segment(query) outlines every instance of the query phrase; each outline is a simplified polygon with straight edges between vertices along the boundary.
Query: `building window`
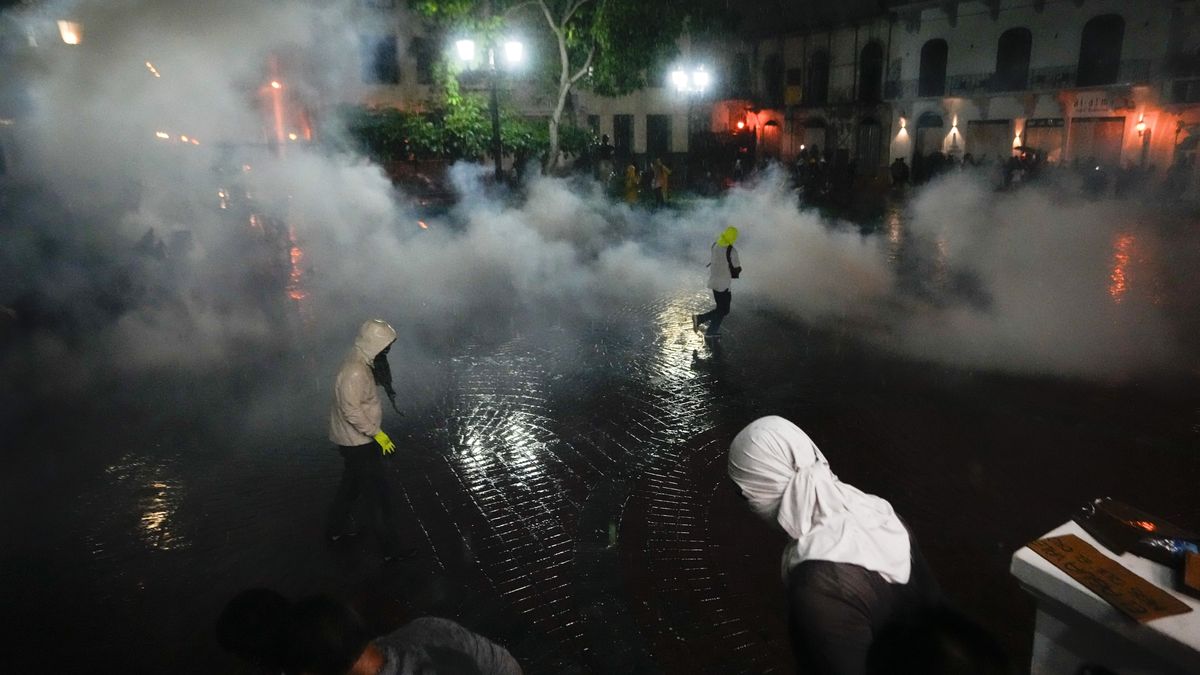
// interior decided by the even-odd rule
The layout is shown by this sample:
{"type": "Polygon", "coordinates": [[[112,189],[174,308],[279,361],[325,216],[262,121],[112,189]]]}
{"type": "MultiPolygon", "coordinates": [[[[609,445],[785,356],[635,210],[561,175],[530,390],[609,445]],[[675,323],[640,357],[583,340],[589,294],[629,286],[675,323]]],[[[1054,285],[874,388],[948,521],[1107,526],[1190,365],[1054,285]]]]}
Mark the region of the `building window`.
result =
{"type": "Polygon", "coordinates": [[[925,43],[921,50],[919,70],[918,96],[941,96],[945,94],[948,46],[946,41],[941,39],[934,39],[925,43]]]}
{"type": "Polygon", "coordinates": [[[364,83],[373,84],[396,84],[400,82],[400,75],[397,50],[397,40],[395,35],[363,37],[362,41],[362,75],[364,83]]]}
{"type": "Polygon", "coordinates": [[[828,102],[829,78],[830,62],[828,52],[821,50],[813,53],[809,60],[809,68],[806,87],[803,96],[804,105],[822,105],[828,102]]]}
{"type": "Polygon", "coordinates": [[[1082,35],[1077,73],[1077,86],[1089,86],[1109,84],[1116,82],[1118,78],[1125,22],[1118,14],[1096,16],[1085,24],[1082,35]]]}
{"type": "Polygon", "coordinates": [[[634,137],[633,116],[629,114],[615,114],[613,118],[613,140],[615,156],[625,161],[629,160],[633,154],[633,141],[634,137]]]}
{"type": "Polygon", "coordinates": [[[425,38],[414,38],[410,45],[411,53],[415,61],[417,82],[424,85],[433,84],[434,79],[433,75],[434,67],[434,51],[430,41],[425,38]]]}
{"type": "Polygon", "coordinates": [[[731,93],[734,97],[741,98],[749,96],[751,89],[751,74],[750,61],[748,55],[741,53],[734,55],[729,82],[732,89],[731,93]]]}
{"type": "Polygon", "coordinates": [[[1032,37],[1028,29],[1022,27],[1007,30],[999,37],[995,73],[995,87],[997,91],[1009,91],[1022,90],[1027,87],[1030,62],[1032,37]]]}
{"type": "Polygon", "coordinates": [[[860,55],[858,101],[865,103],[875,103],[881,101],[882,89],[883,63],[883,49],[879,43],[873,41],[864,46],[860,55]]]}
{"type": "Polygon", "coordinates": [[[776,107],[782,106],[784,101],[784,68],[780,54],[771,54],[766,59],[763,66],[764,89],[765,97],[769,105],[776,107]]]}
{"type": "Polygon", "coordinates": [[[665,159],[671,150],[671,120],[669,115],[658,115],[652,114],[647,116],[647,152],[650,159],[658,158],[665,159]]]}

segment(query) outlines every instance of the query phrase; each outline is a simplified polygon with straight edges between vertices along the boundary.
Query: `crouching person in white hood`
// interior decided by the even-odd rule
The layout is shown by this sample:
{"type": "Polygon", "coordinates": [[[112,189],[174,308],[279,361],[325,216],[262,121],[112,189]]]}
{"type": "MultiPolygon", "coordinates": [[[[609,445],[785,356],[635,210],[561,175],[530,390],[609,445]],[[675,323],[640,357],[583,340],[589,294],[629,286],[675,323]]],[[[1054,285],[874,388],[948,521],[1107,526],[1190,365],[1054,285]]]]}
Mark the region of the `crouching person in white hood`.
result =
{"type": "Polygon", "coordinates": [[[782,572],[787,587],[791,641],[800,673],[816,675],[863,675],[866,671],[868,648],[881,629],[938,603],[938,588],[908,531],[887,501],[840,482],[815,444],[800,428],[784,418],[769,415],[752,422],[732,440],[727,472],[757,515],[777,524],[793,539],[783,553],[782,572]]]}
{"type": "Polygon", "coordinates": [[[351,512],[356,501],[361,495],[370,525],[379,541],[386,561],[411,557],[416,551],[401,548],[381,458],[394,452],[395,445],[381,427],[382,407],[376,386],[391,387],[390,369],[387,363],[387,353],[398,334],[386,321],[371,319],[362,324],[354,345],[345,358],[335,380],[333,405],[331,409],[329,439],[336,444],[344,460],[344,472],[329,514],[327,536],[334,541],[357,533],[352,524],[351,512]]]}

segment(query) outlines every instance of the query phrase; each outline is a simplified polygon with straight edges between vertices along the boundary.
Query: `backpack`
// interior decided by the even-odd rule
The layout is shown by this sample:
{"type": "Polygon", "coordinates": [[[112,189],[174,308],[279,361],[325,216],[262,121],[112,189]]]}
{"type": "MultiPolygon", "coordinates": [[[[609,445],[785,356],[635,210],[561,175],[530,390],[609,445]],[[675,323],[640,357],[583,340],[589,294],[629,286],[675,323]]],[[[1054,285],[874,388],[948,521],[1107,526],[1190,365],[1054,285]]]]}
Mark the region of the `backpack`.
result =
{"type": "Polygon", "coordinates": [[[730,272],[731,278],[735,279],[740,277],[741,267],[735,267],[732,262],[732,253],[733,247],[732,245],[726,248],[726,257],[730,272]]]}

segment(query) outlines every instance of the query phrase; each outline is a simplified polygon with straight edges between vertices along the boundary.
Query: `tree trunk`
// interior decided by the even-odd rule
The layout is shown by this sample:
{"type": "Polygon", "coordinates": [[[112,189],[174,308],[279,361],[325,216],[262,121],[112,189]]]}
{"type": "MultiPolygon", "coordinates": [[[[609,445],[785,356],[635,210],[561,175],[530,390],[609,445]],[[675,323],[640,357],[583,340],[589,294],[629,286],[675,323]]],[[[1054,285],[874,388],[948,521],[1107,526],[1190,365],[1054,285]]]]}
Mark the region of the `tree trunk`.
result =
{"type": "Polygon", "coordinates": [[[558,168],[558,162],[560,146],[559,139],[559,133],[562,115],[565,109],[565,104],[572,85],[568,82],[561,82],[555,108],[549,120],[548,126],[549,148],[544,168],[544,173],[552,173],[554,169],[558,168]]]}

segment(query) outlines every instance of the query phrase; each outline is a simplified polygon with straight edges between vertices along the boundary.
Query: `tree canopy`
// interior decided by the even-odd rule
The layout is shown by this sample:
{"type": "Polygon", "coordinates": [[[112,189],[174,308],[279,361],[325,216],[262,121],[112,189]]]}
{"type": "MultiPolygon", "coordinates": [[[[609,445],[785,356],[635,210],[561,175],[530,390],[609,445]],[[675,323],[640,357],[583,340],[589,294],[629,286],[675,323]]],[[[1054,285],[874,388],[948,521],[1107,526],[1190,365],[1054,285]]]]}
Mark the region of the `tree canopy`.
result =
{"type": "Polygon", "coordinates": [[[689,26],[706,27],[724,16],[722,0],[693,0],[671,3],[651,3],[644,0],[410,0],[410,6],[418,13],[445,30],[478,31],[484,40],[496,41],[507,28],[520,27],[533,32],[537,37],[539,77],[555,95],[555,103],[548,120],[549,149],[547,168],[552,168],[558,157],[559,134],[570,93],[578,85],[605,96],[618,96],[646,87],[660,65],[677,54],[676,38],[689,26]]]}

